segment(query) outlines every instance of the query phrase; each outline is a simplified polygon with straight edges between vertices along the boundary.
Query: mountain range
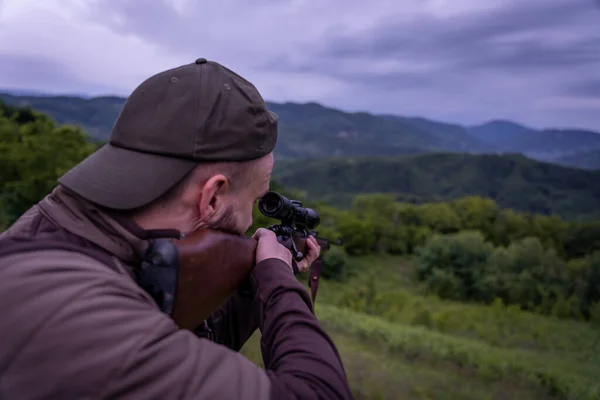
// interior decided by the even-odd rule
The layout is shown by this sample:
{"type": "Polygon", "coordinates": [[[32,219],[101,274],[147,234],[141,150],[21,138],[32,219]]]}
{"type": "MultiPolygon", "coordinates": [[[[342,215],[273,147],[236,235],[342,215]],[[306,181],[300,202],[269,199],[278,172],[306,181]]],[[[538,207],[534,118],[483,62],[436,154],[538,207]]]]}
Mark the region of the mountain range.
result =
{"type": "MultiPolygon", "coordinates": [[[[586,169],[600,169],[600,133],[578,129],[550,129],[538,130],[509,121],[495,120],[476,126],[467,126],[442,122],[419,117],[409,117],[390,115],[379,115],[363,112],[350,113],[313,103],[279,103],[267,102],[268,107],[280,117],[280,137],[275,153],[279,159],[339,157],[391,156],[437,152],[484,154],[518,153],[533,159],[586,169]]],[[[61,124],[71,124],[81,126],[93,140],[106,141],[126,98],[115,96],[94,97],[62,96],[0,92],[0,100],[12,105],[27,107],[46,113],[61,124]]]]}
{"type": "MultiPolygon", "coordinates": [[[[498,206],[531,213],[556,214],[568,219],[586,219],[600,217],[600,135],[594,132],[575,130],[536,130],[508,121],[494,121],[478,126],[463,126],[420,118],[345,112],[316,104],[268,103],[269,108],[280,116],[280,137],[276,150],[276,167],[273,174],[274,180],[288,188],[302,191],[306,201],[322,200],[340,207],[350,207],[357,194],[374,193],[388,193],[399,201],[417,203],[450,200],[466,196],[482,196],[495,200],[498,206]],[[539,160],[552,158],[553,163],[539,160]]],[[[105,142],[126,98],[106,97],[86,98],[74,96],[53,96],[0,94],[0,117],[4,114],[11,118],[10,106],[27,107],[54,118],[58,123],[80,125],[90,139],[99,143],[105,142]]]]}

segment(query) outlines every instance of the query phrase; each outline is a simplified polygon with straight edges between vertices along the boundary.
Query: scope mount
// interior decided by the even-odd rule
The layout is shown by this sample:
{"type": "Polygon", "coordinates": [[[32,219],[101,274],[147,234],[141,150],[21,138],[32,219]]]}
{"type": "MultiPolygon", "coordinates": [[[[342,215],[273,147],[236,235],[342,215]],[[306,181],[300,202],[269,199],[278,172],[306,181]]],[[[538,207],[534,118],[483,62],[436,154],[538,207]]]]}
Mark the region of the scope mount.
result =
{"type": "Polygon", "coordinates": [[[290,244],[290,250],[295,261],[299,262],[304,258],[304,254],[298,250],[296,245],[293,239],[294,232],[300,232],[304,235],[307,235],[309,233],[304,229],[296,229],[289,225],[281,224],[279,225],[271,225],[268,229],[274,232],[281,243],[289,240],[290,244]]]}

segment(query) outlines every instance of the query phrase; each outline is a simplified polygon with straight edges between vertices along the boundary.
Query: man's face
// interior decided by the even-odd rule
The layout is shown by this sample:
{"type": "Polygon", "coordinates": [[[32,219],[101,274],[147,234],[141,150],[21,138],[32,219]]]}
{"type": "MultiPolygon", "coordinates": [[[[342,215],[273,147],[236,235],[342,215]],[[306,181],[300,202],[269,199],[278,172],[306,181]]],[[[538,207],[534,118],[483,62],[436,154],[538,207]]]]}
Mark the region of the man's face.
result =
{"type": "Polygon", "coordinates": [[[228,231],[241,235],[248,231],[253,222],[252,215],[253,208],[257,201],[267,193],[269,189],[269,185],[274,162],[273,155],[271,154],[263,158],[252,172],[247,178],[247,184],[244,184],[240,189],[230,196],[230,201],[227,205],[226,211],[219,220],[212,224],[212,228],[228,231]]]}

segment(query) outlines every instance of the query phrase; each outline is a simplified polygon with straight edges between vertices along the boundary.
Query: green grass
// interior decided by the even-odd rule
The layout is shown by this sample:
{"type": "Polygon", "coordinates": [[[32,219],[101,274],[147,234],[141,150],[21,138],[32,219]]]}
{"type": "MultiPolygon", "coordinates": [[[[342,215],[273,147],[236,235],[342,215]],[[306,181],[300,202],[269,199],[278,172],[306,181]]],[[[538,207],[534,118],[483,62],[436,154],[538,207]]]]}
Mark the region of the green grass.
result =
{"type": "MultiPolygon", "coordinates": [[[[527,381],[518,378],[508,378],[487,381],[477,378],[471,368],[458,366],[452,363],[432,360],[412,360],[387,353],[385,347],[380,343],[362,339],[348,332],[325,325],[340,351],[352,390],[356,399],[425,399],[468,400],[533,399],[557,399],[558,397],[548,395],[544,389],[527,381]]],[[[259,342],[260,335],[256,334],[251,338],[242,351],[249,359],[262,367],[259,342]]]]}
{"type": "Polygon", "coordinates": [[[597,384],[597,378],[600,374],[600,366],[597,361],[585,363],[559,355],[531,350],[499,348],[480,341],[457,337],[430,330],[426,328],[395,324],[378,318],[323,304],[319,306],[317,314],[326,329],[346,332],[357,338],[382,345],[386,354],[414,362],[421,360],[426,364],[433,362],[448,362],[455,366],[470,369],[477,379],[484,381],[524,380],[543,388],[550,394],[566,398],[596,399],[600,394],[600,388],[597,384]]]}
{"type": "Polygon", "coordinates": [[[344,283],[324,281],[320,286],[319,301],[380,317],[388,321],[411,325],[423,326],[432,330],[460,337],[478,340],[498,347],[532,349],[564,354],[581,361],[600,360],[600,328],[585,322],[541,316],[522,311],[515,306],[507,307],[498,302],[491,305],[471,304],[442,300],[434,296],[427,296],[411,276],[411,260],[403,257],[375,257],[371,256],[354,260],[353,269],[360,271],[355,277],[344,283]]]}
{"type": "MultiPolygon", "coordinates": [[[[600,329],[588,323],[543,317],[498,304],[488,306],[445,301],[425,295],[412,278],[411,260],[406,258],[369,256],[352,260],[355,276],[344,283],[324,281],[320,285],[316,308],[318,318],[334,339],[342,355],[354,393],[358,399],[574,399],[580,400],[600,399],[600,329]]],[[[256,335],[243,349],[244,354],[261,365],[256,335]]]]}

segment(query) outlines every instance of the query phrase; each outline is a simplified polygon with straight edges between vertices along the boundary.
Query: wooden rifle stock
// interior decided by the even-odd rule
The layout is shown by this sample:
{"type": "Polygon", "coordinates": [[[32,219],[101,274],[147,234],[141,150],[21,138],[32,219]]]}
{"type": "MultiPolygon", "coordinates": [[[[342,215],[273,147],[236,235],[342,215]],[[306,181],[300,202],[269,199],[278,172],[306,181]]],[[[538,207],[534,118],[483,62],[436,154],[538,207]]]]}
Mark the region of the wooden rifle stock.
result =
{"type": "Polygon", "coordinates": [[[179,255],[179,265],[177,290],[172,317],[180,328],[194,330],[232,296],[248,276],[254,266],[257,241],[251,238],[208,229],[203,229],[175,242],[179,255]]]}
{"type": "MultiPolygon", "coordinates": [[[[178,251],[178,266],[177,288],[171,317],[181,329],[193,330],[199,326],[233,295],[237,292],[249,275],[254,267],[257,241],[252,238],[209,229],[202,229],[182,239],[173,241],[178,251]]],[[[309,280],[313,301],[315,297],[320,273],[320,259],[312,267],[309,280]]],[[[305,255],[307,251],[306,237],[301,235],[293,235],[294,242],[298,251],[305,255]]],[[[329,249],[330,245],[329,241],[317,238],[322,255],[329,249]]]]}

